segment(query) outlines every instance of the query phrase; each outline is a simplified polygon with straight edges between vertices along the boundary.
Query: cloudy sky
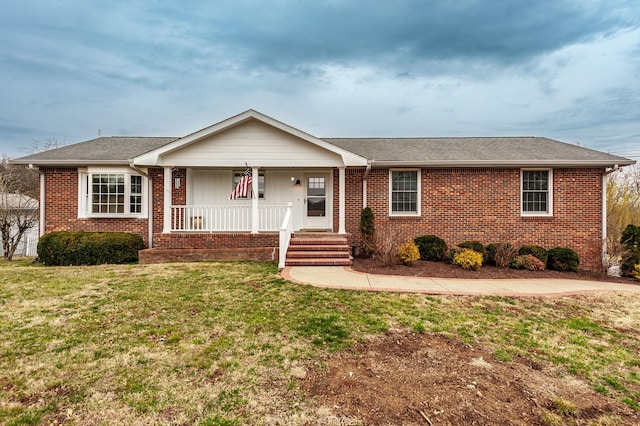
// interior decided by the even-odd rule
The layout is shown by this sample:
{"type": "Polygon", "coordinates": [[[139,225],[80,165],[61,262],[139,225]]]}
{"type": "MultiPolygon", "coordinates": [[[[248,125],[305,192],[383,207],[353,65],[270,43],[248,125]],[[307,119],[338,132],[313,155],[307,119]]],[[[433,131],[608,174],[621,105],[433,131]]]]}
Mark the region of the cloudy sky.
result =
{"type": "Polygon", "coordinates": [[[545,136],[640,160],[640,2],[636,0],[454,0],[353,0],[252,0],[180,1],[0,0],[0,152],[13,156],[26,155],[36,142],[54,139],[69,143],[95,138],[100,128],[103,135],[182,136],[251,108],[319,137],[430,136],[545,136]]]}

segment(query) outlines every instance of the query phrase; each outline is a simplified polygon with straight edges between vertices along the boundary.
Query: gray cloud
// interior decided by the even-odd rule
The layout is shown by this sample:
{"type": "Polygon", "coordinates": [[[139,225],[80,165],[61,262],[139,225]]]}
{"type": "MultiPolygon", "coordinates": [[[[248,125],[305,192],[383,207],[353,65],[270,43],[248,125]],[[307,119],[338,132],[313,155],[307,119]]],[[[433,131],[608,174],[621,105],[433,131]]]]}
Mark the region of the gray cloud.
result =
{"type": "Polygon", "coordinates": [[[60,135],[71,141],[95,136],[98,127],[109,133],[157,134],[180,135],[251,107],[324,136],[393,134],[397,135],[520,134],[526,133],[596,141],[604,146],[638,134],[637,117],[639,93],[627,88],[639,86],[640,5],[633,1],[613,0],[591,1],[514,0],[506,1],[436,1],[402,0],[394,2],[276,0],[272,1],[222,0],[214,2],[188,1],[114,1],[99,3],[64,0],[45,2],[6,0],[0,18],[0,93],[4,94],[0,107],[0,152],[12,150],[14,144],[60,135]],[[626,70],[611,81],[593,74],[606,70],[592,70],[599,55],[626,70]],[[621,47],[613,53],[590,53],[608,41],[621,47]],[[582,57],[592,58],[580,70],[576,68],[582,57]]]}

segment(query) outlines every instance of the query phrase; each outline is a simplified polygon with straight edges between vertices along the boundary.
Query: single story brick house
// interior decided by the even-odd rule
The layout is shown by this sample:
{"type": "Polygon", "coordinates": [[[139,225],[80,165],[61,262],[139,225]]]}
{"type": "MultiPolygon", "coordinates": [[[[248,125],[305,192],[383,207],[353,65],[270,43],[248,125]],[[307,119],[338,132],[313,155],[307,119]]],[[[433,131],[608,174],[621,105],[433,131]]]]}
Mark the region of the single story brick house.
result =
{"type": "Polygon", "coordinates": [[[251,109],[183,137],[103,137],[12,160],[16,163],[40,169],[40,234],[61,230],[124,231],[140,234],[149,248],[140,253],[141,263],[174,260],[226,259],[277,260],[282,268],[286,264],[349,264],[349,248],[360,243],[359,220],[363,207],[372,207],[378,227],[402,240],[435,233],[451,245],[470,240],[539,245],[548,248],[567,245],[577,251],[584,269],[601,270],[606,227],[604,186],[608,172],[618,167],[633,164],[632,160],[541,137],[439,138],[318,138],[251,109]],[[246,197],[228,198],[248,168],[252,174],[251,189],[246,197]]]}

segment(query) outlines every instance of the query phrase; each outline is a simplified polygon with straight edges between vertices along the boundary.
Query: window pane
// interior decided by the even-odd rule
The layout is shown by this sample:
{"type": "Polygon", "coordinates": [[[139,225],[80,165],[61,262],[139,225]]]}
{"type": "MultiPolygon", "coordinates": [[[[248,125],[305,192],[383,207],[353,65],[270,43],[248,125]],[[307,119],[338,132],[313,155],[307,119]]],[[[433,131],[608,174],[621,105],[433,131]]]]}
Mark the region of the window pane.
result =
{"type": "Polygon", "coordinates": [[[125,178],[125,174],[94,174],[91,178],[91,187],[92,191],[91,198],[92,202],[91,211],[94,213],[124,213],[125,197],[124,182],[125,178]]]}
{"type": "Polygon", "coordinates": [[[531,171],[522,171],[522,212],[549,213],[548,199],[549,195],[549,170],[531,170],[531,171]]]}
{"type": "Polygon", "coordinates": [[[392,190],[391,196],[392,198],[391,207],[393,213],[417,213],[418,209],[417,210],[418,171],[393,171],[391,176],[392,180],[391,184],[392,190]]]}

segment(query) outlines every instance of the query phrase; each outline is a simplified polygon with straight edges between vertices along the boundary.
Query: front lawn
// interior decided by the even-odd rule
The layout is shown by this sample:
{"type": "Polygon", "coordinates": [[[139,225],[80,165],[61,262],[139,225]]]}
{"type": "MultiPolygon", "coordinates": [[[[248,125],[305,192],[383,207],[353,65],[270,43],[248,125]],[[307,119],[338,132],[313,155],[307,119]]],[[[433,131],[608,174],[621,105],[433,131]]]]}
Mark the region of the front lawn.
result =
{"type": "Polygon", "coordinates": [[[220,425],[274,423],[297,424],[314,423],[327,414],[302,392],[299,382],[320,358],[391,329],[408,329],[423,334],[436,333],[465,343],[486,345],[505,364],[523,356],[557,366],[564,372],[587,380],[594,389],[638,411],[640,393],[640,294],[601,294],[555,298],[435,297],[422,295],[360,292],[320,289],[294,284],[281,278],[275,264],[234,262],[80,267],[44,267],[15,263],[0,263],[0,424],[189,424],[220,425]]]}

